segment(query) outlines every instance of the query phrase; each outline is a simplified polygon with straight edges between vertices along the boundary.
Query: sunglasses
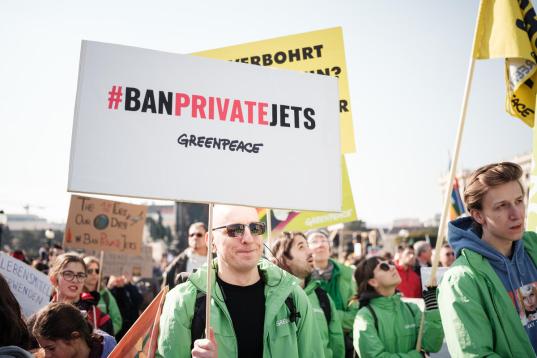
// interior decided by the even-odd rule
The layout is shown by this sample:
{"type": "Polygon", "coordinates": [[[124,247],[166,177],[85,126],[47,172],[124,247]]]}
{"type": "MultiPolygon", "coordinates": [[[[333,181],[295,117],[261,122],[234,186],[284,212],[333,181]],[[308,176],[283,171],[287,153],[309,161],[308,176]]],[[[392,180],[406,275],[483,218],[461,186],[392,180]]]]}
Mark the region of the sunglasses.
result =
{"type": "Polygon", "coordinates": [[[246,226],[249,228],[251,235],[262,235],[266,232],[266,227],[265,223],[261,222],[254,222],[246,225],[244,224],[231,224],[215,228],[213,230],[221,229],[225,228],[228,236],[231,237],[240,237],[244,234],[246,226]]]}
{"type": "Polygon", "coordinates": [[[82,272],[78,273],[78,274],[72,271],[64,271],[60,273],[62,274],[61,275],[66,281],[73,282],[75,279],[76,278],[78,282],[84,282],[87,277],[87,274],[82,272]]]}
{"type": "Polygon", "coordinates": [[[308,244],[311,245],[325,244],[329,244],[329,240],[325,238],[323,239],[313,239],[308,241],[308,244]]]}
{"type": "Polygon", "coordinates": [[[190,236],[188,237],[195,237],[193,236],[200,238],[204,235],[201,233],[192,233],[188,235],[190,236]]]}
{"type": "Polygon", "coordinates": [[[87,272],[89,274],[94,274],[92,273],[99,274],[100,272],[100,270],[98,269],[88,269],[87,272]]]}
{"type": "Polygon", "coordinates": [[[390,261],[391,262],[382,262],[377,266],[383,271],[389,271],[394,267],[394,263],[390,261]]]}

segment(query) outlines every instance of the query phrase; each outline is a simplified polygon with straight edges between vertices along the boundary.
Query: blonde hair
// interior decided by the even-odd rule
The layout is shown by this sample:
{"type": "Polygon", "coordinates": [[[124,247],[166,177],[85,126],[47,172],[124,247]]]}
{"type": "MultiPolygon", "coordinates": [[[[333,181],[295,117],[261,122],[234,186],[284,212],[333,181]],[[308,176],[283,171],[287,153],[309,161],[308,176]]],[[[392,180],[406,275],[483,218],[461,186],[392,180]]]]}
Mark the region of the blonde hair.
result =
{"type": "Polygon", "coordinates": [[[85,264],[88,268],[92,263],[96,263],[99,267],[100,269],[100,262],[98,258],[94,256],[87,256],[83,259],[85,264]]]}
{"type": "Polygon", "coordinates": [[[87,268],[85,263],[81,256],[75,253],[65,253],[58,256],[55,260],[53,265],[49,271],[49,277],[53,283],[56,282],[57,284],[57,276],[63,269],[66,265],[73,262],[82,264],[85,272],[86,272],[87,268]]]}

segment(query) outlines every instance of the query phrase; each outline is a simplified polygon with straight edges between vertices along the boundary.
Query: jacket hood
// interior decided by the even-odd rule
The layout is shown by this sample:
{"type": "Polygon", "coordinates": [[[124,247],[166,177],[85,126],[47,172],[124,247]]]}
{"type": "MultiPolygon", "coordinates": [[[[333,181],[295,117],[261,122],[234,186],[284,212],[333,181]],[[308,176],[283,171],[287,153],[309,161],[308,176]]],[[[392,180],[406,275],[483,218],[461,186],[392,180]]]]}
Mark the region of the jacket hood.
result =
{"type": "Polygon", "coordinates": [[[400,304],[401,300],[401,295],[398,293],[396,293],[390,296],[382,296],[378,294],[377,295],[376,297],[371,297],[370,302],[371,304],[388,309],[392,309],[396,307],[400,304]]]}
{"type": "Polygon", "coordinates": [[[512,283],[511,276],[518,276],[518,272],[512,272],[513,263],[524,261],[524,246],[521,240],[513,242],[513,254],[511,259],[506,257],[490,245],[482,240],[473,227],[474,221],[472,217],[463,217],[449,223],[448,230],[448,240],[455,253],[456,257],[459,257],[463,249],[468,249],[479,254],[488,260],[488,261],[500,277],[504,283],[511,291],[515,288],[512,283]]]}
{"type": "Polygon", "coordinates": [[[320,287],[320,284],[318,280],[311,279],[311,276],[306,279],[304,290],[306,294],[307,295],[311,294],[317,287],[320,287]]]}
{"type": "MultiPolygon", "coordinates": [[[[269,261],[263,258],[258,262],[257,266],[261,276],[267,287],[276,287],[280,290],[287,292],[288,295],[292,288],[292,287],[300,284],[298,278],[281,269],[269,261]]],[[[207,266],[205,264],[189,276],[189,281],[200,291],[206,293],[207,283],[207,266]]],[[[213,287],[215,287],[216,280],[214,274],[214,273],[217,268],[217,259],[215,258],[212,263],[212,267],[213,273],[212,277],[213,287]]]]}
{"type": "Polygon", "coordinates": [[[358,300],[359,302],[359,308],[361,308],[369,305],[373,299],[376,299],[382,297],[382,296],[375,291],[367,291],[360,295],[360,296],[358,300]]]}
{"type": "MultiPolygon", "coordinates": [[[[448,242],[452,247],[457,257],[460,255],[462,249],[469,249],[480,254],[490,260],[495,262],[497,261],[502,262],[507,258],[489,244],[481,240],[481,238],[473,227],[474,221],[472,217],[464,217],[450,222],[448,226],[448,242]]],[[[513,242],[513,259],[523,251],[523,246],[521,240],[513,242]]]]}

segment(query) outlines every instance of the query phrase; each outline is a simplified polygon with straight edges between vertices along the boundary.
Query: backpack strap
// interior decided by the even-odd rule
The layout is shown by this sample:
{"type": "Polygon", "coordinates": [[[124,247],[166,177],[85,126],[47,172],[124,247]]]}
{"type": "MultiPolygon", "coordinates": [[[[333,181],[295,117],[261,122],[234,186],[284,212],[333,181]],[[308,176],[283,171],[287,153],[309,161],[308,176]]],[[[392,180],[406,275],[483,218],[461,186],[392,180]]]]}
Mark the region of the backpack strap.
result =
{"type": "Polygon", "coordinates": [[[374,322],[375,329],[376,329],[378,333],[378,318],[374,310],[371,306],[372,305],[368,305],[366,306],[372,315],[374,322]]]}
{"type": "Polygon", "coordinates": [[[298,320],[301,316],[300,312],[297,311],[293,298],[292,299],[291,295],[286,298],[285,303],[287,306],[290,312],[289,317],[290,322],[295,322],[293,323],[298,324],[298,320]]]}
{"type": "Polygon", "coordinates": [[[110,313],[110,307],[109,309],[110,301],[109,292],[105,289],[103,292],[103,293],[102,297],[105,303],[106,311],[108,313],[110,313]]]}
{"type": "MultiPolygon", "coordinates": [[[[370,305],[365,306],[367,307],[371,314],[373,318],[375,327],[378,333],[378,318],[374,310],[370,305]]],[[[405,305],[410,312],[413,317],[414,315],[414,313],[408,302],[404,302],[403,300],[404,307],[405,305]]]]}
{"type": "Polygon", "coordinates": [[[332,319],[332,313],[329,299],[328,295],[324,289],[323,289],[319,286],[315,287],[315,292],[319,301],[320,306],[323,311],[324,314],[327,322],[327,325],[329,325],[332,319]]]}
{"type": "Polygon", "coordinates": [[[205,329],[206,309],[205,305],[206,299],[206,293],[201,291],[197,291],[195,304],[194,307],[194,314],[192,318],[191,327],[191,349],[195,348],[194,347],[194,341],[203,338],[205,334],[205,329]]]}
{"type": "MultiPolygon", "coordinates": [[[[194,313],[192,318],[191,327],[191,349],[194,349],[194,340],[202,339],[205,335],[205,326],[206,310],[205,306],[206,298],[206,293],[198,290],[196,296],[194,308],[194,313]]],[[[290,322],[295,322],[295,324],[298,324],[298,320],[301,316],[300,312],[297,311],[293,298],[292,299],[291,295],[286,298],[285,303],[290,311],[289,318],[290,322]]]]}
{"type": "Polygon", "coordinates": [[[194,272],[178,272],[174,279],[174,287],[187,281],[188,280],[190,275],[196,271],[194,269],[194,272]]]}

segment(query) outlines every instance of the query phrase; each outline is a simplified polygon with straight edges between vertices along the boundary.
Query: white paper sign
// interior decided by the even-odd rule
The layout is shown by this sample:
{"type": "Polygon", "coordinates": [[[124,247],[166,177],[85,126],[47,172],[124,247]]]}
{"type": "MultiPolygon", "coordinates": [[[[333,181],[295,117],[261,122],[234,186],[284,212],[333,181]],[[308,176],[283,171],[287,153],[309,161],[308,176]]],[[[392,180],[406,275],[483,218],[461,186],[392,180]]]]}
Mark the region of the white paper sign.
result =
{"type": "Polygon", "coordinates": [[[0,272],[6,280],[11,290],[21,307],[23,313],[25,317],[29,317],[43,307],[49,303],[52,290],[52,286],[48,277],[44,274],[23,262],[0,251],[0,272]]]}
{"type": "Polygon", "coordinates": [[[74,119],[68,191],[187,201],[239,204],[251,206],[303,210],[340,211],[342,200],[339,125],[338,79],[332,77],[169,53],[131,47],[84,41],[82,45],[77,100],[74,119]]]}
{"type": "MultiPolygon", "coordinates": [[[[421,275],[422,290],[425,290],[430,281],[432,271],[432,267],[420,267],[421,275]]],[[[441,282],[442,278],[445,273],[449,268],[450,267],[438,267],[436,274],[437,287],[438,286],[439,286],[441,282]]]]}

